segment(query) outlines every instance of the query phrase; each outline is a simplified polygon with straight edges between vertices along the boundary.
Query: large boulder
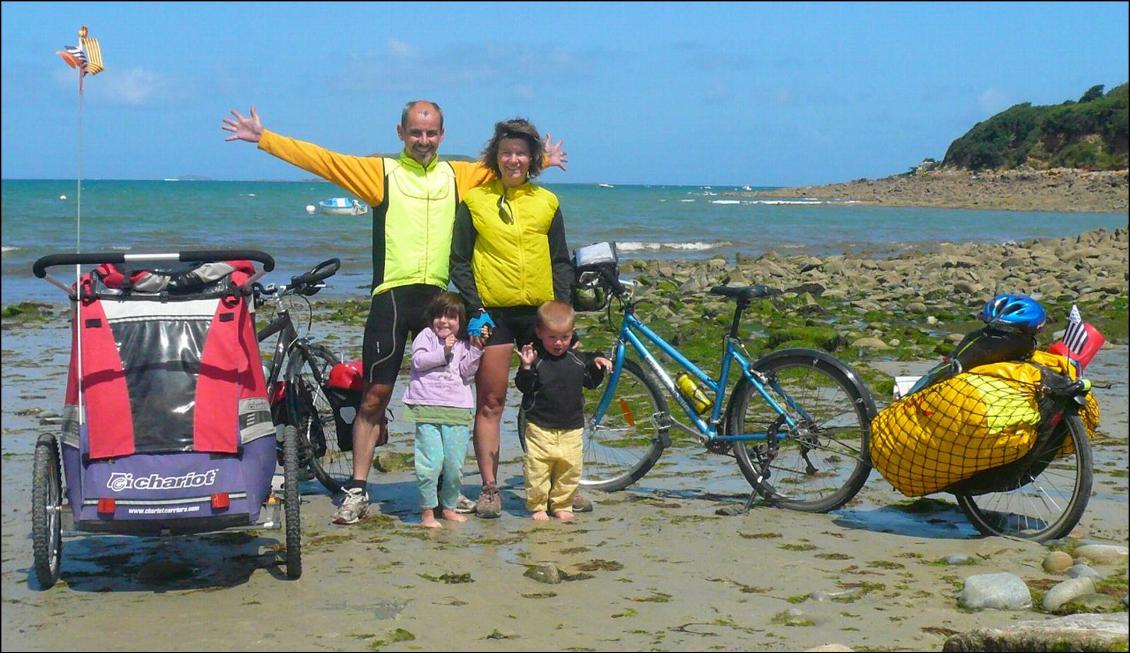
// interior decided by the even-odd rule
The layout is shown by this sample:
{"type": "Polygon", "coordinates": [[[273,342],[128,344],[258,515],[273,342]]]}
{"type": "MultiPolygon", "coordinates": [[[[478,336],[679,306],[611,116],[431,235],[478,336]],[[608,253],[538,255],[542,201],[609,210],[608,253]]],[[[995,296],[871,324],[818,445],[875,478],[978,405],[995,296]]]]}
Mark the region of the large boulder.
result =
{"type": "Polygon", "coordinates": [[[942,650],[947,652],[984,651],[1104,651],[1127,650],[1128,634],[1128,621],[1126,613],[1116,614],[1079,614],[1039,621],[1024,621],[1000,628],[983,628],[951,636],[945,642],[942,650]]]}

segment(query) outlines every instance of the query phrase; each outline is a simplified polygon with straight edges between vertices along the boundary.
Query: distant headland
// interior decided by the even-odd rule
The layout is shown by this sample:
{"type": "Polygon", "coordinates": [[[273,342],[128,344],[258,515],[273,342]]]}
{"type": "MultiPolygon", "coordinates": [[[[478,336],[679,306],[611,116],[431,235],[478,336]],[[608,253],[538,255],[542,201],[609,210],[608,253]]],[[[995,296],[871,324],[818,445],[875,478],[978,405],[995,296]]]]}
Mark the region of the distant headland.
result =
{"type": "Polygon", "coordinates": [[[754,196],[831,198],[876,205],[1045,211],[1119,212],[1128,210],[1128,87],[1125,83],[1104,94],[1102,84],[1091,87],[1076,101],[1067,101],[1059,105],[1033,106],[1029,103],[1018,104],[974,126],[968,132],[951,143],[942,162],[929,158],[904,173],[878,179],[858,179],[851,182],[743,193],[754,196]]]}

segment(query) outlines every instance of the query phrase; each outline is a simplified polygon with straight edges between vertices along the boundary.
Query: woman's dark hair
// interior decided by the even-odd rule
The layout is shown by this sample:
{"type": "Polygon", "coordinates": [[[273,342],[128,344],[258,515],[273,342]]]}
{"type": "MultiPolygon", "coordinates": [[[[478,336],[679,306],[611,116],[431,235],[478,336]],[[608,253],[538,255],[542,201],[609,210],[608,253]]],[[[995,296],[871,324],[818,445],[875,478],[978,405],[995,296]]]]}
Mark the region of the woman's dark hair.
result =
{"type": "Polygon", "coordinates": [[[468,338],[467,330],[466,307],[463,299],[459,294],[450,292],[441,292],[430,302],[425,311],[425,315],[429,328],[432,321],[440,316],[458,317],[460,325],[457,335],[458,339],[464,340],[468,338]]]}
{"type": "Polygon", "coordinates": [[[528,173],[528,178],[532,179],[539,175],[543,168],[544,145],[536,128],[531,122],[522,118],[517,118],[496,123],[494,134],[481,154],[482,162],[501,177],[502,173],[498,163],[498,153],[501,140],[505,138],[517,138],[525,140],[529,145],[531,160],[528,173]]]}

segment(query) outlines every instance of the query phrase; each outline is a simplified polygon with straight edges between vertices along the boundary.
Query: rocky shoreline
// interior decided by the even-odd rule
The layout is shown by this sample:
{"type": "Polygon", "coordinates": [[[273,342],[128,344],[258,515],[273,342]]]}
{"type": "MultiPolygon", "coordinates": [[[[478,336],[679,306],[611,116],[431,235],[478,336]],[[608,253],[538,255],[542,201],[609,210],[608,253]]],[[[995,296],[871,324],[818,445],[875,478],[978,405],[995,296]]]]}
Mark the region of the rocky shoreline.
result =
{"type": "MultiPolygon", "coordinates": [[[[664,334],[682,333],[684,350],[710,352],[717,344],[699,328],[706,320],[718,329],[727,326],[733,307],[725,300],[705,291],[726,280],[733,285],[764,284],[778,291],[774,297],[752,304],[745,320],[759,337],[746,339],[756,354],[788,345],[822,348],[868,369],[870,361],[936,359],[945,354],[968,332],[982,326],[974,317],[985,301],[1000,291],[1031,294],[1045,306],[1052,321],[1039,339],[1046,346],[1064,326],[1072,305],[1078,305],[1085,319],[1096,325],[1113,344],[1127,341],[1128,230],[1095,230],[1075,237],[1007,243],[943,243],[909,249],[894,256],[881,257],[866,253],[819,257],[806,255],[784,256],[773,252],[754,258],[739,255],[735,261],[720,258],[704,262],[628,261],[623,264],[624,274],[637,280],[639,297],[650,322],[664,334]]],[[[873,380],[882,390],[888,381],[877,374],[873,380]]],[[[593,328],[596,335],[608,329],[593,328]]]]}
{"type": "Polygon", "coordinates": [[[849,182],[815,186],[805,186],[731,194],[754,197],[798,197],[828,199],[889,206],[913,206],[947,208],[993,209],[1023,211],[1102,212],[1126,211],[1130,206],[1128,198],[1128,171],[1088,171],[1064,168],[1047,170],[972,171],[958,170],[925,170],[878,179],[860,179],[849,182]]]}

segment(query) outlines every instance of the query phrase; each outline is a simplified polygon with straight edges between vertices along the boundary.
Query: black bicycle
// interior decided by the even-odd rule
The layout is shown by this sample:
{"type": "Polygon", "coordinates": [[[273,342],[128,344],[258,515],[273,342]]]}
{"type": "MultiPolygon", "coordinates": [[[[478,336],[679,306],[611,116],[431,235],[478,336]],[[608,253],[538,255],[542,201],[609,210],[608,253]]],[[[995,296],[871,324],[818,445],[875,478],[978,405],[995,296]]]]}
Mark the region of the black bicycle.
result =
{"type": "Polygon", "coordinates": [[[277,335],[266,378],[273,420],[276,425],[296,428],[298,436],[298,460],[300,469],[307,470],[331,493],[337,493],[352,476],[351,437],[352,415],[343,415],[343,409],[351,408],[355,411],[359,394],[350,401],[344,401],[335,393],[326,391],[331,369],[340,362],[326,346],[313,342],[305,335],[301,335],[292,316],[293,298],[305,301],[308,315],[303,333],[309,334],[313,312],[308,298],[325,287],[324,281],[340,269],[340,259],[332,258],[318,264],[308,272],[291,278],[289,284],[254,284],[252,291],[256,310],[268,303],[273,305],[276,316],[256,334],[260,344],[277,335]]]}

